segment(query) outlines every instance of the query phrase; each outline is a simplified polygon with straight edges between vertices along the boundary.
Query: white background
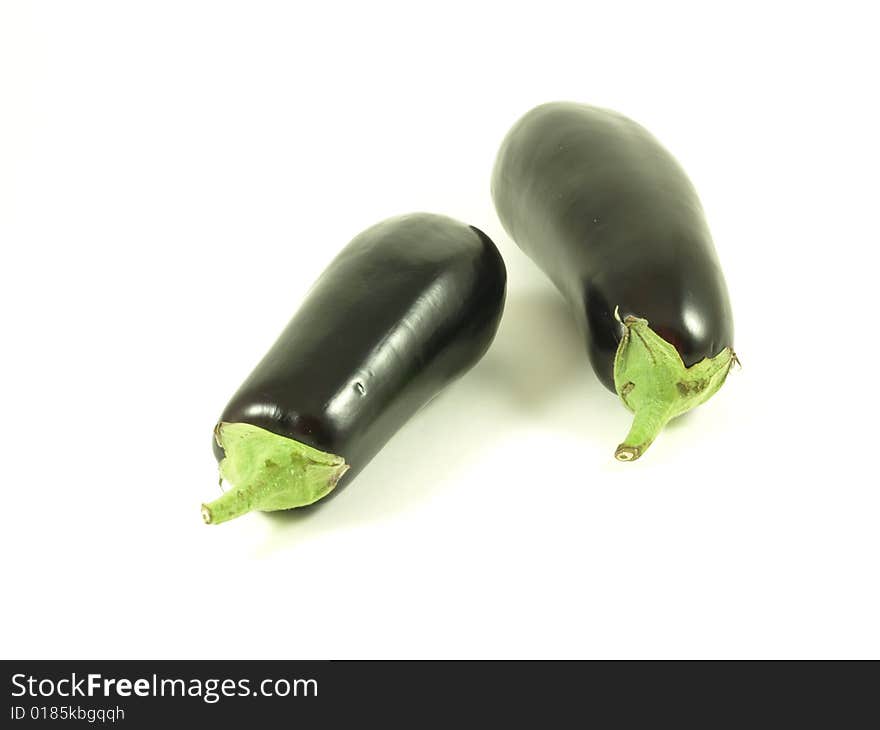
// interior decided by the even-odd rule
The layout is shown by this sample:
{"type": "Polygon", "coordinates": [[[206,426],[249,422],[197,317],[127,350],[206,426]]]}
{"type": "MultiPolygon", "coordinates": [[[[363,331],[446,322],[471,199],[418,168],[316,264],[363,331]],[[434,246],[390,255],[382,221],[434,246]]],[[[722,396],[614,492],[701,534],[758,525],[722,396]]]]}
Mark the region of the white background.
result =
{"type": "Polygon", "coordinates": [[[878,109],[876,25],[854,4],[710,4],[478,3],[6,2],[0,7],[0,304],[2,308],[1,653],[6,658],[673,657],[880,657],[880,501],[876,480],[877,400],[878,109]],[[385,217],[414,209],[446,213],[483,228],[501,248],[509,269],[509,303],[496,343],[482,362],[409,423],[345,492],[310,514],[253,515],[216,527],[201,524],[199,504],[219,494],[210,431],[225,402],[275,338],[327,261],[360,230],[385,217]],[[562,299],[502,230],[487,193],[494,154],[505,132],[529,107],[558,98],[617,108],[650,128],[684,164],[701,194],[731,289],[742,365],[713,400],[670,428],[637,464],[617,464],[611,454],[630,424],[628,412],[595,380],[562,299]]]}

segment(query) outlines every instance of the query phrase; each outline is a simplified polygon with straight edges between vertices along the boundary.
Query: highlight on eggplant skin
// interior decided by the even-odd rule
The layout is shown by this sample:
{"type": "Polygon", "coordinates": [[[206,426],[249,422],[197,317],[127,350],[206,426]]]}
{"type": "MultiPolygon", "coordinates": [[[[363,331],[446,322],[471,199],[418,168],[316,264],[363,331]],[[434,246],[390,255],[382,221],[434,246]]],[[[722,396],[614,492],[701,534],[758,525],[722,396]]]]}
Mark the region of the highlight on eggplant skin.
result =
{"type": "MultiPolygon", "coordinates": [[[[313,503],[349,484],[391,438],[424,404],[482,359],[495,336],[503,310],[506,288],[506,269],[496,246],[481,230],[448,217],[427,213],[415,213],[384,220],[356,236],[334,259],[313,286],[287,326],[223,410],[214,431],[214,447],[222,479],[232,486],[222,496],[201,508],[205,523],[219,523],[253,510],[289,509],[313,503]]],[[[283,271],[271,273],[279,279],[271,285],[284,284],[283,271]]]]}
{"type": "Polygon", "coordinates": [[[634,412],[633,428],[614,454],[621,462],[639,459],[668,421],[707,400],[722,384],[736,357],[733,351],[733,317],[726,284],[698,195],[679,163],[645,128],[617,112],[572,102],[550,102],[527,112],[510,130],[499,149],[492,177],[492,195],[501,224],[520,248],[546,273],[568,302],[584,338],[589,359],[600,381],[634,412]]]}

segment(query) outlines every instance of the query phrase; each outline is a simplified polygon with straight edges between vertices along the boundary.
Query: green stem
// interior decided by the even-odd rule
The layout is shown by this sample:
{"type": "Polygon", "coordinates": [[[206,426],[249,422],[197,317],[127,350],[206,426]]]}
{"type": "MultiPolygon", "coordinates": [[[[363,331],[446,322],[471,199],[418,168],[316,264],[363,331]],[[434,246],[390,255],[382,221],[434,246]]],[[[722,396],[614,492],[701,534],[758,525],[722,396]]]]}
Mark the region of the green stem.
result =
{"type": "Polygon", "coordinates": [[[626,439],[617,448],[615,452],[615,458],[621,461],[631,461],[637,459],[650,445],[670,419],[669,411],[662,403],[652,407],[645,407],[635,413],[632,425],[626,439]]]}
{"type": "Polygon", "coordinates": [[[628,437],[616,448],[615,457],[621,461],[633,461],[642,455],[669,421],[708,400],[722,385],[736,358],[732,348],[726,347],[713,358],[706,358],[690,367],[685,366],[677,350],[650,328],[647,320],[628,315],[623,321],[624,332],[615,357],[614,368],[615,387],[623,402],[635,415],[628,437]]]}
{"type": "Polygon", "coordinates": [[[202,517],[207,524],[216,524],[230,520],[253,510],[271,511],[295,508],[316,502],[331,492],[349,467],[342,457],[317,450],[304,444],[249,424],[239,423],[220,423],[215,430],[215,438],[226,454],[219,466],[221,479],[231,486],[220,498],[202,506],[202,517]]]}

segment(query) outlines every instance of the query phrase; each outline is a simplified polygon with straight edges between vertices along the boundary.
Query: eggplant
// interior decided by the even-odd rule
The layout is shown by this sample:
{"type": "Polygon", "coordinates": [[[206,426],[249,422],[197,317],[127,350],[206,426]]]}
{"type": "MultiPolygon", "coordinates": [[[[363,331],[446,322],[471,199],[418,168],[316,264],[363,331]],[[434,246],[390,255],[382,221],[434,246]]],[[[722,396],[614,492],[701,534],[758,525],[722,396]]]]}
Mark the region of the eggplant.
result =
{"type": "Polygon", "coordinates": [[[221,497],[201,508],[205,523],[220,523],[253,510],[282,510],[314,503],[350,482],[421,407],[480,360],[495,336],[505,304],[506,268],[494,243],[479,229],[438,214],[416,213],[384,220],[356,236],[323,272],[281,335],[224,408],[213,434],[221,479],[232,486],[221,497]]]}
{"type": "Polygon", "coordinates": [[[688,177],[673,156],[641,125],[614,111],[568,102],[552,102],[534,108],[516,123],[501,144],[492,175],[492,196],[502,225],[520,248],[545,272],[568,302],[586,342],[587,353],[596,375],[634,414],[632,429],[614,453],[619,461],[633,461],[643,454],[668,421],[705,401],[721,387],[735,359],[733,317],[726,284],[699,198],[688,177]]]}

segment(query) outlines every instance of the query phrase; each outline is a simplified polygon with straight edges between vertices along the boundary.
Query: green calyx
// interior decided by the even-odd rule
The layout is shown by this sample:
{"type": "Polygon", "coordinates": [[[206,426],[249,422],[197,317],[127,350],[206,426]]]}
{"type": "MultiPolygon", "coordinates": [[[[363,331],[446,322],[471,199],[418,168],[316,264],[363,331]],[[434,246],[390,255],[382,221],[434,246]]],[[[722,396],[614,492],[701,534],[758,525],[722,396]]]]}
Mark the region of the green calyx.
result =
{"type": "Polygon", "coordinates": [[[202,516],[206,524],[221,523],[255,510],[268,511],[290,509],[314,503],[330,493],[349,467],[342,457],[324,452],[250,424],[220,422],[215,429],[215,438],[226,454],[219,464],[220,478],[231,486],[222,496],[212,502],[202,505],[202,516]]]}
{"type": "Polygon", "coordinates": [[[614,457],[621,461],[633,461],[641,456],[668,422],[708,400],[723,384],[733,364],[738,361],[732,349],[728,346],[714,356],[686,368],[676,348],[652,330],[647,320],[628,315],[623,321],[624,332],[616,353],[614,364],[614,378],[615,388],[626,406],[634,413],[633,424],[627,437],[616,449],[614,457]]]}

